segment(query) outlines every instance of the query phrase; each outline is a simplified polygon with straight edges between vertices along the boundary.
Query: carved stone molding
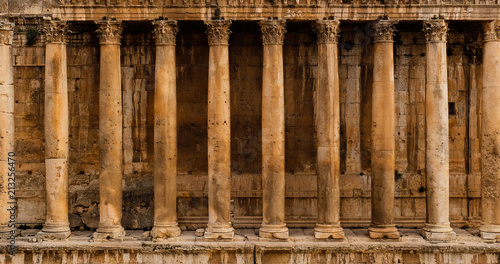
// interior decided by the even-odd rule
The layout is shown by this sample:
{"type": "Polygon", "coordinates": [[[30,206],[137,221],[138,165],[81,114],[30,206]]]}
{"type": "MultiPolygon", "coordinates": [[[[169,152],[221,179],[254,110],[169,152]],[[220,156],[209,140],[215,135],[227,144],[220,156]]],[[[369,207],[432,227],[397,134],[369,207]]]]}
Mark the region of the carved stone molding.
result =
{"type": "Polygon", "coordinates": [[[261,27],[262,34],[263,38],[263,44],[266,45],[283,45],[284,39],[284,35],[286,32],[285,25],[286,27],[286,21],[282,20],[262,20],[258,22],[261,27]]]}
{"type": "Polygon", "coordinates": [[[11,45],[13,40],[13,35],[14,23],[9,22],[5,21],[0,21],[0,45],[11,45]]]}
{"type": "Polygon", "coordinates": [[[394,31],[395,32],[396,31],[394,25],[398,22],[394,21],[384,20],[379,20],[378,22],[374,24],[374,41],[377,42],[393,42],[394,31]]]}
{"type": "Polygon", "coordinates": [[[483,23],[484,33],[484,37],[483,35],[484,41],[499,41],[500,39],[500,21],[495,21],[485,22],[483,23]]]}
{"type": "Polygon", "coordinates": [[[171,46],[176,44],[176,35],[178,31],[177,21],[159,20],[155,21],[152,22],[152,23],[154,27],[153,32],[153,36],[157,45],[171,45],[171,46]]]}
{"type": "Polygon", "coordinates": [[[229,29],[231,24],[231,21],[218,20],[212,20],[204,22],[207,27],[208,41],[209,45],[228,45],[229,35],[231,34],[231,30],[229,29]]]}
{"type": "Polygon", "coordinates": [[[447,40],[447,34],[448,30],[447,23],[445,20],[439,19],[432,19],[423,22],[423,30],[425,34],[427,42],[446,42],[447,40]]]}
{"type": "Polygon", "coordinates": [[[98,30],[96,31],[98,34],[100,44],[120,44],[121,35],[123,28],[121,24],[121,21],[113,20],[100,20],[102,21],[98,21],[94,22],[98,25],[98,30]]]}
{"type": "Polygon", "coordinates": [[[55,20],[51,20],[49,19],[44,21],[44,23],[42,27],[42,31],[45,36],[45,41],[48,43],[65,43],[66,41],[67,25],[66,21],[55,20]]]}
{"type": "Polygon", "coordinates": [[[318,39],[318,43],[323,44],[327,43],[326,44],[330,43],[337,44],[340,31],[340,21],[336,20],[318,20],[313,23],[313,30],[317,33],[318,39]]]}

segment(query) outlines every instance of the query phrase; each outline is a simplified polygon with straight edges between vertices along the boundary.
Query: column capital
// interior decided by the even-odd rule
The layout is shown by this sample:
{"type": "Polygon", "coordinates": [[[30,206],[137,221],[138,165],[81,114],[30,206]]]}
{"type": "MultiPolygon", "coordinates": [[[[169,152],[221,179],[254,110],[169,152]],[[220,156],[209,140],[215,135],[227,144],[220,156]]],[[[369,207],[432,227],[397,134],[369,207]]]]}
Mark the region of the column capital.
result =
{"type": "Polygon", "coordinates": [[[13,35],[14,23],[13,23],[6,21],[0,21],[0,45],[11,45],[13,40],[13,35]]]}
{"type": "Polygon", "coordinates": [[[423,31],[424,31],[427,42],[446,42],[447,40],[447,36],[448,28],[447,23],[445,20],[441,19],[432,19],[423,22],[423,31]]]}
{"type": "Polygon", "coordinates": [[[153,32],[153,36],[157,45],[164,45],[175,46],[176,42],[176,35],[178,31],[177,21],[159,20],[157,20],[152,22],[152,23],[154,27],[153,32]]]}
{"type": "Polygon", "coordinates": [[[286,32],[285,25],[286,27],[286,21],[284,20],[274,20],[271,19],[267,20],[263,20],[259,21],[259,26],[260,24],[263,38],[263,44],[266,45],[283,45],[284,39],[284,35],[286,32]]]}
{"type": "Polygon", "coordinates": [[[45,39],[46,43],[66,43],[67,23],[68,22],[59,20],[45,19],[44,23],[42,27],[42,31],[45,36],[45,39]]]}
{"type": "Polygon", "coordinates": [[[374,29],[374,42],[393,42],[393,37],[396,30],[394,26],[397,22],[398,21],[384,20],[380,20],[375,23],[373,27],[374,29]]]}
{"type": "Polygon", "coordinates": [[[231,23],[231,21],[219,20],[210,20],[205,22],[206,27],[207,25],[208,42],[210,46],[215,45],[228,45],[229,37],[231,33],[230,27],[231,23]]]}
{"type": "Polygon", "coordinates": [[[469,58],[469,59],[473,65],[478,64],[482,64],[482,57],[483,47],[483,43],[479,42],[475,42],[467,44],[466,45],[466,53],[469,58]]]}
{"type": "Polygon", "coordinates": [[[500,41],[500,21],[498,20],[494,21],[483,22],[482,24],[485,31],[484,32],[484,37],[483,37],[485,42],[490,41],[500,41]]]}
{"type": "Polygon", "coordinates": [[[98,25],[98,29],[96,31],[98,34],[100,44],[120,44],[121,35],[123,28],[122,24],[121,26],[121,21],[115,20],[99,20],[101,21],[96,21],[94,22],[98,25]]]}
{"type": "Polygon", "coordinates": [[[318,20],[314,22],[313,23],[313,30],[317,33],[318,39],[318,43],[321,44],[337,44],[340,31],[340,21],[338,20],[318,20]]]}

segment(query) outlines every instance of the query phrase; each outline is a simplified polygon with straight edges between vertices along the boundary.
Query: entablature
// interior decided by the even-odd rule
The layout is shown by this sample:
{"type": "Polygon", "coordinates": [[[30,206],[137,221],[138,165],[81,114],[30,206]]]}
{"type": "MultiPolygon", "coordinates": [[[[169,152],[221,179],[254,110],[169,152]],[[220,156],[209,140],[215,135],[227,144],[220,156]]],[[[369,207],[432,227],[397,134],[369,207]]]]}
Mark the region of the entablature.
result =
{"type": "Polygon", "coordinates": [[[51,16],[62,20],[75,21],[90,21],[99,20],[106,17],[124,21],[145,21],[163,18],[171,20],[209,20],[215,18],[223,18],[227,20],[245,20],[254,21],[271,18],[301,21],[309,21],[333,17],[338,20],[357,21],[368,21],[386,17],[392,20],[407,21],[419,21],[437,17],[447,20],[483,21],[500,19],[500,0],[29,0],[25,6],[19,3],[10,5],[4,14],[0,12],[0,16],[5,15],[12,17],[30,15],[51,16]]]}

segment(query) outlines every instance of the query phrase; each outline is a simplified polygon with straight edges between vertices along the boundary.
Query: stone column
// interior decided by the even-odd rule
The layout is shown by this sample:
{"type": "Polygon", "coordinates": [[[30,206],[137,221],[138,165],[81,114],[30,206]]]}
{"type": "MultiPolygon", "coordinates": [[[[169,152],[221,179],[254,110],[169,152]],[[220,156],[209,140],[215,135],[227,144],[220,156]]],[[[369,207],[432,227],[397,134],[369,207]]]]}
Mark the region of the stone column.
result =
{"type": "Polygon", "coordinates": [[[427,190],[427,220],[425,225],[421,232],[425,239],[432,241],[449,241],[455,239],[455,234],[450,226],[449,219],[449,144],[448,99],[446,50],[447,24],[444,20],[436,19],[425,21],[423,30],[427,39],[426,50],[426,138],[426,168],[427,190]]]}
{"type": "Polygon", "coordinates": [[[394,26],[395,22],[386,20],[380,20],[375,24],[374,49],[373,85],[372,106],[372,141],[371,164],[371,186],[372,218],[371,225],[368,230],[371,238],[382,239],[382,238],[399,239],[399,233],[394,223],[395,167],[395,109],[394,86],[394,69],[393,44],[394,26]]]}
{"type": "Polygon", "coordinates": [[[175,52],[176,36],[178,29],[176,21],[159,20],[153,22],[154,30],[154,37],[156,41],[155,82],[154,113],[155,123],[154,134],[154,226],[150,234],[154,239],[180,236],[181,231],[177,223],[177,191],[176,187],[177,167],[177,110],[176,87],[176,59],[175,52]]]}
{"type": "Polygon", "coordinates": [[[314,23],[313,28],[318,35],[318,75],[316,111],[317,151],[318,181],[317,179],[318,190],[318,221],[314,230],[315,237],[319,239],[327,239],[329,238],[340,239],[344,238],[344,232],[340,225],[340,188],[339,184],[340,174],[340,98],[338,66],[338,35],[340,30],[339,26],[340,22],[336,20],[319,20],[314,23]]]}
{"type": "Polygon", "coordinates": [[[46,221],[42,231],[37,236],[42,239],[66,239],[70,234],[68,215],[68,173],[69,133],[69,112],[68,99],[67,76],[66,43],[65,44],[66,30],[67,25],[65,21],[52,20],[47,20],[43,27],[46,41],[45,64],[45,112],[44,116],[45,140],[46,206],[46,221]]]}
{"type": "Polygon", "coordinates": [[[205,238],[214,239],[221,238],[230,239],[234,238],[234,230],[231,225],[230,212],[231,188],[230,180],[231,176],[231,134],[230,111],[230,93],[229,60],[228,44],[231,22],[220,20],[205,21],[207,28],[209,51],[209,67],[208,98],[208,179],[209,219],[208,226],[204,235],[205,238]]]}
{"type": "Polygon", "coordinates": [[[283,58],[283,46],[285,30],[285,21],[277,20],[263,20],[259,22],[263,36],[263,74],[262,97],[262,177],[263,199],[263,221],[259,235],[260,237],[286,239],[288,238],[288,229],[285,223],[285,134],[284,99],[283,58]]]}
{"type": "Polygon", "coordinates": [[[485,29],[483,55],[483,82],[482,97],[481,136],[482,140],[481,145],[481,224],[480,228],[481,236],[486,240],[500,242],[500,146],[500,21],[488,22],[483,24],[485,29]]]}
{"type": "Polygon", "coordinates": [[[14,124],[14,75],[12,51],[12,47],[14,24],[6,21],[0,21],[0,175],[1,179],[0,188],[0,237],[8,237],[10,229],[8,225],[10,219],[10,215],[7,210],[12,204],[8,203],[10,199],[8,194],[9,180],[8,181],[10,171],[9,168],[9,153],[14,152],[15,141],[14,134],[15,129],[14,124]]]}
{"type": "Polygon", "coordinates": [[[97,21],[100,46],[100,71],[99,94],[99,133],[100,155],[100,169],[99,173],[100,197],[99,212],[100,210],[100,222],[97,230],[94,234],[94,238],[99,239],[120,239],[126,234],[121,224],[122,212],[122,192],[123,156],[122,143],[123,139],[122,134],[122,105],[121,82],[120,47],[120,43],[122,28],[120,21],[112,20],[106,20],[104,21],[97,21]]]}

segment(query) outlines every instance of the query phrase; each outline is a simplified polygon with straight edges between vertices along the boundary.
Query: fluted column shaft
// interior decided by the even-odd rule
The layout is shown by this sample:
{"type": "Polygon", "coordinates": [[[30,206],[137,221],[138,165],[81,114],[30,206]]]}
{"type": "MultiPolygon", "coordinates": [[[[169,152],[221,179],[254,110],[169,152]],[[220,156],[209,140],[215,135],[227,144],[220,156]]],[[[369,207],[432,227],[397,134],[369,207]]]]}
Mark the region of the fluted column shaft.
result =
{"type": "Polygon", "coordinates": [[[424,31],[426,35],[427,42],[426,47],[426,166],[427,188],[427,220],[425,226],[422,231],[422,235],[428,240],[445,241],[454,240],[455,234],[450,226],[449,219],[449,144],[448,99],[446,48],[447,24],[444,20],[434,19],[424,22],[424,31]]]}
{"type": "Polygon", "coordinates": [[[230,182],[231,174],[231,134],[230,111],[230,94],[229,61],[228,41],[230,32],[229,28],[231,23],[230,21],[217,20],[205,21],[207,28],[209,51],[208,114],[208,180],[209,217],[208,226],[204,236],[211,239],[218,238],[224,238],[229,239],[234,237],[234,230],[231,224],[230,206],[231,194],[231,186],[230,182]]]}
{"type": "Polygon", "coordinates": [[[12,51],[13,32],[14,24],[9,22],[0,21],[0,175],[0,189],[0,220],[0,236],[7,235],[10,230],[8,226],[10,218],[10,214],[8,210],[12,204],[9,204],[9,187],[13,188],[9,183],[9,176],[12,173],[9,169],[9,157],[14,158],[15,145],[14,130],[14,75],[12,51]]]}
{"type": "Polygon", "coordinates": [[[340,188],[339,184],[340,174],[340,106],[338,64],[338,47],[339,21],[333,20],[319,20],[314,23],[313,27],[318,35],[318,75],[316,111],[317,150],[318,190],[318,221],[315,228],[315,238],[329,238],[340,239],[344,237],[344,233],[340,225],[340,188]]]}
{"type": "Polygon", "coordinates": [[[369,230],[369,234],[371,238],[386,238],[399,239],[399,233],[396,228],[394,222],[394,208],[395,180],[394,176],[395,166],[395,118],[394,83],[394,67],[393,48],[394,22],[386,20],[380,20],[375,24],[374,49],[373,85],[372,108],[372,141],[371,164],[372,221],[369,230]]]}
{"type": "Polygon", "coordinates": [[[481,225],[480,229],[482,237],[487,240],[494,240],[500,243],[500,151],[500,56],[500,21],[483,23],[485,30],[484,38],[483,61],[483,76],[482,101],[481,130],[482,132],[481,157],[481,225]]]}
{"type": "Polygon", "coordinates": [[[260,229],[260,237],[271,238],[288,238],[288,229],[285,223],[285,134],[284,99],[283,58],[283,44],[285,31],[285,22],[277,20],[262,20],[260,24],[263,36],[263,73],[262,96],[262,177],[263,199],[263,223],[260,229]]]}
{"type": "Polygon", "coordinates": [[[159,20],[153,22],[154,28],[154,35],[156,43],[155,79],[154,116],[155,120],[154,133],[154,226],[151,232],[152,238],[163,238],[179,236],[181,231],[177,223],[177,190],[176,186],[177,170],[177,116],[176,81],[176,61],[175,50],[176,34],[178,30],[176,21],[159,20]]]}
{"type": "Polygon", "coordinates": [[[44,114],[45,142],[46,194],[46,221],[43,229],[39,236],[43,238],[56,238],[63,239],[69,236],[70,233],[68,215],[68,160],[69,144],[68,140],[69,134],[69,113],[67,79],[67,67],[65,38],[66,32],[66,22],[62,21],[49,20],[45,22],[43,29],[46,39],[45,66],[45,116],[44,114]]]}
{"type": "Polygon", "coordinates": [[[122,27],[120,21],[110,20],[97,22],[100,45],[100,71],[99,94],[99,134],[100,156],[100,173],[99,177],[100,197],[99,211],[100,213],[100,223],[94,237],[99,239],[104,238],[122,238],[126,233],[121,225],[122,211],[122,190],[123,156],[122,143],[123,139],[122,132],[122,104],[121,81],[120,48],[120,43],[122,27]]]}

